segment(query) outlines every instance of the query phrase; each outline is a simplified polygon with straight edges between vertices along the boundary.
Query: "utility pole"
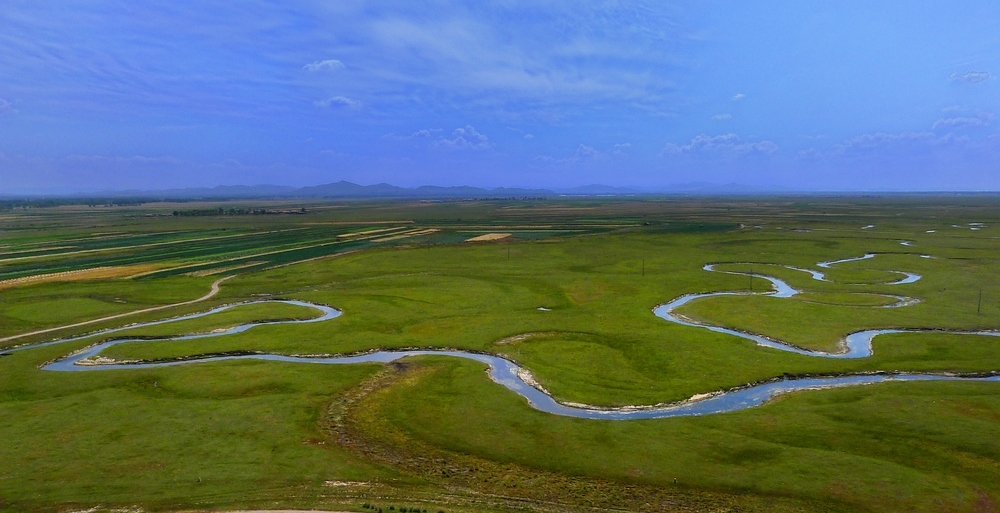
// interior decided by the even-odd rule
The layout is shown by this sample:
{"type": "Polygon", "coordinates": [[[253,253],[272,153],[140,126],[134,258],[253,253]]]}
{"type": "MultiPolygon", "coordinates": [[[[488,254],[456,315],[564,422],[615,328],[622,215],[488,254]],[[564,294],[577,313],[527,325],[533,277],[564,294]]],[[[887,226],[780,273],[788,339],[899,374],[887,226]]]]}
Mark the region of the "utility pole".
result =
{"type": "Polygon", "coordinates": [[[753,293],[753,274],[752,265],[750,268],[749,278],[750,282],[750,292],[753,293]]]}
{"type": "Polygon", "coordinates": [[[644,258],[642,261],[642,275],[643,277],[645,273],[644,272],[644,258]]]}
{"type": "Polygon", "coordinates": [[[510,258],[510,248],[508,244],[507,249],[507,259],[509,262],[510,258]]]}
{"type": "Polygon", "coordinates": [[[981,314],[982,291],[980,287],[979,292],[977,307],[977,314],[981,314]]]}

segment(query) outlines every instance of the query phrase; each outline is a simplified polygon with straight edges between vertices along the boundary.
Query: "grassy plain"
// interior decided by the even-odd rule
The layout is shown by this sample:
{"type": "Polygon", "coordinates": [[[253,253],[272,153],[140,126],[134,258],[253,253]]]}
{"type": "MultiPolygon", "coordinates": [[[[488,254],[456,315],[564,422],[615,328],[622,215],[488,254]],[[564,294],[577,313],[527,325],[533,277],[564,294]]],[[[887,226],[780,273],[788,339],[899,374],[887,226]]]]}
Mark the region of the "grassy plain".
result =
{"type": "MultiPolygon", "coordinates": [[[[749,291],[749,278],[701,270],[706,263],[780,277],[806,293],[786,300],[750,294],[691,302],[682,313],[701,320],[767,335],[806,347],[830,350],[852,330],[887,327],[985,329],[1000,328],[1000,261],[994,224],[1000,221],[1000,201],[993,198],[835,198],[500,201],[496,202],[307,204],[307,215],[231,218],[144,217],[171,206],[91,210],[85,216],[64,207],[26,214],[4,224],[0,272],[23,276],[28,255],[37,274],[94,265],[94,250],[127,262],[152,261],[178,270],[138,278],[32,284],[0,291],[0,336],[201,296],[216,278],[232,274],[219,295],[206,302],[127,321],[167,317],[261,297],[298,299],[336,306],[345,312],[339,319],[313,324],[260,326],[236,335],[185,341],[146,341],[113,346],[103,356],[152,360],[237,350],[297,354],[346,354],[378,348],[439,347],[491,352],[515,359],[559,400],[609,406],[670,402],[784,375],[879,371],[988,372],[1000,370],[1000,341],[992,337],[923,333],[880,336],[871,359],[831,360],[765,349],[741,339],[668,323],[652,315],[653,307],[688,292],[749,291]],[[870,253],[878,256],[825,269],[829,283],[771,263],[817,270],[816,263],[870,253]],[[921,303],[901,308],[883,308],[887,294],[917,297],[921,303]],[[514,237],[488,243],[461,242],[484,233],[512,233],[514,237]],[[916,284],[886,285],[901,276],[893,270],[922,274],[916,284]],[[392,233],[438,231],[380,242],[392,233]]],[[[416,358],[397,366],[322,366],[253,362],[198,363],[169,368],[60,374],[40,371],[36,366],[94,341],[86,340],[0,356],[0,471],[0,507],[13,511],[74,507],[138,505],[148,509],[320,506],[358,509],[363,502],[451,511],[533,510],[592,510],[989,511],[1000,499],[1000,397],[996,383],[900,383],[790,394],[759,408],[715,416],[620,422],[561,418],[533,410],[520,398],[488,380],[480,364],[441,357],[416,358]]],[[[300,307],[247,305],[207,318],[136,329],[115,335],[167,336],[211,330],[246,322],[311,316],[300,307]]]]}

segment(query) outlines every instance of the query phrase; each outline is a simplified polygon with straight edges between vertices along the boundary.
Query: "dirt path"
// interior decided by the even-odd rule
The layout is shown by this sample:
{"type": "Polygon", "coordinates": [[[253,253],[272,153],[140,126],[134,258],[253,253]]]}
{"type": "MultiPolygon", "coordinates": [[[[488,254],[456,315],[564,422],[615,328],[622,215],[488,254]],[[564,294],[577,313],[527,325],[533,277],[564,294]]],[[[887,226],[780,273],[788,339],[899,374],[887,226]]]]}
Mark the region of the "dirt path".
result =
{"type": "Polygon", "coordinates": [[[0,338],[0,343],[2,343],[26,337],[48,333],[65,329],[79,327],[134,315],[162,310],[170,308],[192,304],[207,300],[218,294],[222,282],[234,276],[232,275],[216,280],[211,286],[211,290],[205,295],[199,298],[193,300],[148,308],[104,317],[76,323],[19,334],[2,338],[0,338]]]}

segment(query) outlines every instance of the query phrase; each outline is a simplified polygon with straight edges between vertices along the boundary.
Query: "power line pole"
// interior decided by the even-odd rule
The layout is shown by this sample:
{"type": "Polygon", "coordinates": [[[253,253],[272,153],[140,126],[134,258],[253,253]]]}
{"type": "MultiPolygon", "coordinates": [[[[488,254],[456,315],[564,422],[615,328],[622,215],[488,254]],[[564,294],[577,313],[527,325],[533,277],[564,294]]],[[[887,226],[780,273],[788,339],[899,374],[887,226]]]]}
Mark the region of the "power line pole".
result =
{"type": "Polygon", "coordinates": [[[981,314],[982,291],[980,287],[979,292],[977,307],[977,314],[981,314]]]}
{"type": "Polygon", "coordinates": [[[749,278],[750,282],[750,292],[753,293],[753,274],[752,265],[750,268],[749,278]]]}
{"type": "Polygon", "coordinates": [[[642,261],[642,276],[646,275],[645,274],[644,269],[645,269],[644,262],[644,258],[642,261]]]}

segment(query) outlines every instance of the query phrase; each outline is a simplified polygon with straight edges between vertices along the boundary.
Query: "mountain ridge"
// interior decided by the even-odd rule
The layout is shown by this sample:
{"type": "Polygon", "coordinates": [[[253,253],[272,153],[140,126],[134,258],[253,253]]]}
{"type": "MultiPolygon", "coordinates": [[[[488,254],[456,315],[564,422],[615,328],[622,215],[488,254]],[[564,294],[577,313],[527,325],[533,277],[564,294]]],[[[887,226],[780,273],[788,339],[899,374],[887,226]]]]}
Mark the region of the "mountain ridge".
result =
{"type": "Polygon", "coordinates": [[[577,196],[693,195],[786,194],[794,191],[779,187],[749,186],[735,183],[721,184],[702,182],[683,183],[657,188],[620,187],[595,184],[564,188],[533,188],[507,187],[487,188],[471,186],[444,186],[426,185],[415,187],[403,187],[385,183],[365,185],[342,180],[337,182],[299,187],[267,184],[247,185],[220,185],[212,187],[200,187],[147,190],[136,189],[84,192],[24,193],[0,194],[1,197],[98,198],[135,198],[171,200],[297,198],[391,199],[472,199],[523,197],[577,196]]]}

